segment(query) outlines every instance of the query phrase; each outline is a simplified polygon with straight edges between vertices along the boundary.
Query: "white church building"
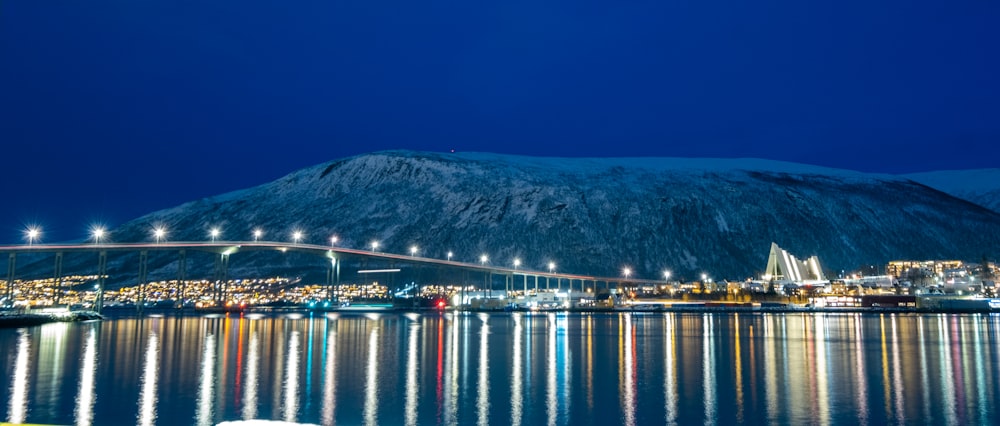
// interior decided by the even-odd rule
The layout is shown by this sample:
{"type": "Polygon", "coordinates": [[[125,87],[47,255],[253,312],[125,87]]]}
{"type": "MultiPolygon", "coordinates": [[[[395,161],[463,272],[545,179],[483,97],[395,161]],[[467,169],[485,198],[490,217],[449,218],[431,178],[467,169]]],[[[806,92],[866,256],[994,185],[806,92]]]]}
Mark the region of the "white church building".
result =
{"type": "Polygon", "coordinates": [[[766,268],[762,280],[767,281],[775,281],[781,283],[791,283],[808,286],[817,285],[824,285],[829,282],[824,276],[819,260],[816,256],[812,256],[805,260],[800,260],[772,242],[766,268]]]}

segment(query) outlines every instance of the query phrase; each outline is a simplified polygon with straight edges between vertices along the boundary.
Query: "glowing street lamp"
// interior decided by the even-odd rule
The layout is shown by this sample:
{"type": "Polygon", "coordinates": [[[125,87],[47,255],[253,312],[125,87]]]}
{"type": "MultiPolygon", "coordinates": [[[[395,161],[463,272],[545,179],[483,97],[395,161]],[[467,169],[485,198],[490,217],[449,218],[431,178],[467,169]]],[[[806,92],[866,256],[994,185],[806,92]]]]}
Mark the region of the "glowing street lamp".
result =
{"type": "Polygon", "coordinates": [[[548,266],[549,273],[553,273],[554,271],[556,266],[554,262],[549,262],[547,266],[548,266]]]}
{"type": "Polygon", "coordinates": [[[411,246],[410,251],[411,257],[415,257],[418,251],[418,247],[414,245],[415,246],[411,246]]]}
{"type": "Polygon", "coordinates": [[[627,281],[632,272],[630,268],[626,267],[624,268],[623,269],[623,274],[625,278],[627,281]]]}
{"type": "Polygon", "coordinates": [[[29,247],[33,242],[39,238],[41,234],[41,229],[33,226],[26,229],[25,234],[25,238],[27,239],[29,247]]]}
{"type": "Polygon", "coordinates": [[[212,241],[214,243],[219,236],[221,232],[219,228],[216,227],[211,229],[209,233],[212,241]]]}
{"type": "Polygon", "coordinates": [[[101,240],[106,236],[106,230],[100,226],[96,226],[91,229],[91,235],[94,240],[95,244],[100,244],[101,240]]]}
{"type": "Polygon", "coordinates": [[[671,271],[667,270],[665,270],[664,273],[664,280],[667,281],[668,281],[671,275],[671,271]]]}
{"type": "Polygon", "coordinates": [[[334,235],[330,237],[331,246],[336,246],[339,240],[337,235],[334,235]]]}
{"type": "Polygon", "coordinates": [[[158,226],[153,229],[153,235],[156,243],[159,243],[165,238],[166,232],[165,228],[161,227],[158,226]]]}
{"type": "Polygon", "coordinates": [[[485,265],[488,261],[488,257],[485,253],[480,256],[480,260],[481,264],[485,265]]]}
{"type": "Polygon", "coordinates": [[[376,240],[371,243],[372,251],[373,253],[376,252],[379,246],[379,242],[376,240]]]}
{"type": "Polygon", "coordinates": [[[452,251],[448,251],[446,256],[448,261],[452,261],[451,260],[453,256],[453,252],[452,251]]]}
{"type": "Polygon", "coordinates": [[[292,234],[292,238],[294,243],[298,244],[302,239],[304,235],[303,236],[303,232],[299,230],[295,230],[292,234]]]}
{"type": "Polygon", "coordinates": [[[263,231],[259,228],[255,228],[253,231],[253,237],[255,242],[260,240],[259,239],[263,236],[263,231]]]}
{"type": "Polygon", "coordinates": [[[513,263],[515,270],[521,265],[521,261],[519,258],[515,258],[513,261],[513,263]]]}

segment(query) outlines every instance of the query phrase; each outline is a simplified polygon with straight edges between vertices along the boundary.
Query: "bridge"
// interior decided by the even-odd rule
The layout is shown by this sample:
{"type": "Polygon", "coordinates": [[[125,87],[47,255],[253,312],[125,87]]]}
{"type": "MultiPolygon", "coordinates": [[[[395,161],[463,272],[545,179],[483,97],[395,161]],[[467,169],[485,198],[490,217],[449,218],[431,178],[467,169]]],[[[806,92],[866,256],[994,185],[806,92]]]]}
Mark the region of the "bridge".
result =
{"type": "Polygon", "coordinates": [[[380,252],[374,249],[369,250],[355,249],[337,246],[269,241],[203,241],[169,242],[158,241],[138,243],[110,243],[98,242],[67,244],[33,244],[0,246],[0,255],[7,254],[8,260],[5,301],[13,302],[17,268],[17,258],[19,254],[36,253],[52,254],[54,258],[55,303],[58,304],[62,289],[63,269],[63,256],[68,253],[98,253],[98,280],[95,308],[98,312],[102,309],[107,271],[107,257],[109,252],[135,252],[139,253],[138,268],[138,279],[140,299],[138,305],[140,309],[144,301],[144,288],[148,281],[148,252],[178,252],[177,282],[181,285],[180,294],[183,300],[185,293],[187,251],[209,252],[215,255],[215,301],[222,301],[227,292],[229,259],[231,255],[241,252],[274,250],[284,252],[292,251],[323,257],[329,260],[326,277],[327,295],[333,294],[329,290],[339,283],[341,259],[347,255],[420,265],[445,267],[474,272],[483,273],[492,292],[492,275],[505,276],[505,294],[516,290],[515,276],[523,276],[522,289],[526,294],[529,289],[529,278],[533,278],[535,292],[539,291],[538,283],[541,278],[546,278],[546,288],[550,279],[555,279],[558,291],[564,279],[568,284],[568,290],[572,293],[574,281],[579,281],[579,291],[584,291],[585,283],[590,282],[595,290],[600,282],[608,289],[613,282],[617,288],[623,283],[667,284],[665,280],[630,279],[628,268],[624,272],[624,277],[605,277],[550,271],[538,271],[519,268],[516,260],[514,268],[490,264],[484,255],[480,263],[455,261],[444,259],[380,252]]]}

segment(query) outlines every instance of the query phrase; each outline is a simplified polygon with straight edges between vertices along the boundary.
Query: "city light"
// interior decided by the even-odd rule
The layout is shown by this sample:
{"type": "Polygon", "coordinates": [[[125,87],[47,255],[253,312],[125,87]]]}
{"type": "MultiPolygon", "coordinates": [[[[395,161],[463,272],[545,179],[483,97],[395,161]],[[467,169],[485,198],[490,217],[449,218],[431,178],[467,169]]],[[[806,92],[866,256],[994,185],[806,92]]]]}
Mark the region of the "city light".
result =
{"type": "Polygon", "coordinates": [[[376,241],[371,242],[372,252],[376,252],[379,246],[379,243],[376,239],[376,241]]]}
{"type": "Polygon", "coordinates": [[[667,270],[665,270],[664,273],[664,279],[665,281],[669,280],[669,279],[671,275],[671,271],[667,270]]]}
{"type": "Polygon", "coordinates": [[[448,251],[447,254],[447,260],[450,262],[453,256],[453,252],[452,251],[448,251]]]}
{"type": "Polygon", "coordinates": [[[521,264],[521,260],[519,258],[515,258],[513,262],[513,264],[516,270],[521,264]]]}
{"type": "Polygon", "coordinates": [[[303,232],[299,230],[295,230],[292,234],[292,238],[294,243],[299,243],[302,239],[304,237],[303,232]]]}
{"type": "Polygon", "coordinates": [[[158,226],[153,229],[153,235],[156,243],[160,243],[165,237],[166,236],[166,232],[165,228],[158,226]]]}
{"type": "Polygon", "coordinates": [[[482,254],[480,257],[480,262],[485,265],[486,264],[488,260],[488,256],[486,254],[482,254]]]}
{"type": "Polygon", "coordinates": [[[33,226],[26,229],[25,233],[25,237],[28,241],[28,245],[32,245],[36,239],[37,240],[41,234],[41,228],[33,226]]]}
{"type": "Polygon", "coordinates": [[[414,245],[410,248],[410,252],[411,256],[415,256],[416,255],[418,251],[418,247],[414,245]]]}
{"type": "Polygon", "coordinates": [[[631,269],[627,267],[624,267],[622,271],[625,278],[627,280],[631,274],[631,269]]]}
{"type": "Polygon", "coordinates": [[[338,241],[339,240],[337,235],[334,235],[330,237],[331,246],[333,246],[337,245],[338,241]]]}
{"type": "Polygon", "coordinates": [[[259,239],[263,236],[263,231],[259,228],[255,228],[253,231],[253,237],[255,242],[260,240],[259,239]]]}
{"type": "Polygon", "coordinates": [[[219,236],[221,232],[219,228],[216,227],[211,229],[209,233],[212,241],[214,243],[219,236]]]}
{"type": "Polygon", "coordinates": [[[548,264],[548,269],[550,273],[553,273],[556,267],[555,263],[550,261],[548,264]]]}

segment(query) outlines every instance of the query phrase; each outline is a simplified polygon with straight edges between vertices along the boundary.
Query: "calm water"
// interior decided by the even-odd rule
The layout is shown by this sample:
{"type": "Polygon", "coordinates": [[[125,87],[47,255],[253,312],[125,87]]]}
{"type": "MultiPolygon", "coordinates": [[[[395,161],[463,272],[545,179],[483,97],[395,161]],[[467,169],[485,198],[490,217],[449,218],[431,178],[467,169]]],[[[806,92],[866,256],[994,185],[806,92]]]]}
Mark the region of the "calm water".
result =
{"type": "Polygon", "coordinates": [[[4,382],[0,390],[0,421],[69,424],[214,424],[222,421],[253,418],[324,424],[729,424],[733,423],[822,424],[987,424],[1000,422],[1000,315],[905,315],[813,314],[791,315],[709,314],[449,314],[382,314],[325,316],[197,317],[145,318],[0,330],[0,368],[4,382]]]}

